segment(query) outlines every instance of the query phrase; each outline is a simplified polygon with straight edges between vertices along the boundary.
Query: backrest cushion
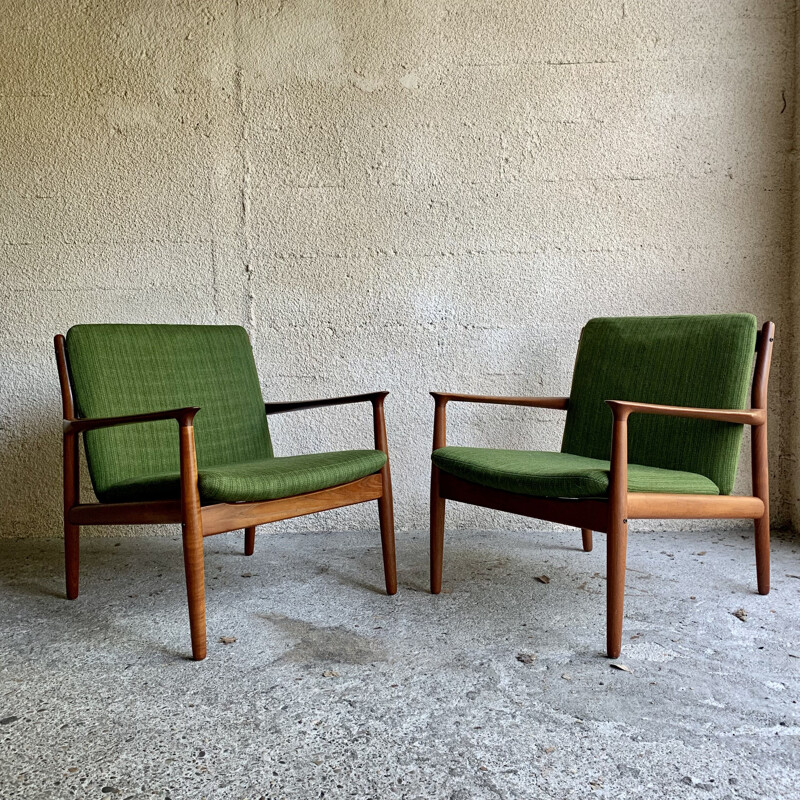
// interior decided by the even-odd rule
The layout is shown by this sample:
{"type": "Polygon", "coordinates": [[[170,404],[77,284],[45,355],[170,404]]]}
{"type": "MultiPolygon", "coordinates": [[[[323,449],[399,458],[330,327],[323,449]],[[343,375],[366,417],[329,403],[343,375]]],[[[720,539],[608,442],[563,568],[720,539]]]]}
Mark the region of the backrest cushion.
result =
{"type": "MultiPolygon", "coordinates": [[[[74,326],[66,336],[66,350],[78,417],[94,418],[136,414],[192,406],[200,407],[194,422],[198,465],[202,467],[271,457],[272,449],[257,372],[247,332],[239,326],[97,324],[74,326]]],[[[126,479],[164,474],[179,471],[179,447],[177,422],[171,420],[121,426],[87,433],[85,439],[88,463],[95,492],[100,500],[109,488],[126,479]]]]}
{"type": "MultiPolygon", "coordinates": [[[[613,415],[605,400],[622,400],[696,407],[742,409],[747,407],[756,340],[756,318],[748,314],[698,316],[603,318],[591,319],[583,329],[577,355],[561,451],[601,459],[610,459],[613,415]]],[[[725,495],[733,489],[743,426],[727,423],[662,416],[634,414],[629,418],[628,457],[630,463],[694,472],[710,478],[725,495]]]]}

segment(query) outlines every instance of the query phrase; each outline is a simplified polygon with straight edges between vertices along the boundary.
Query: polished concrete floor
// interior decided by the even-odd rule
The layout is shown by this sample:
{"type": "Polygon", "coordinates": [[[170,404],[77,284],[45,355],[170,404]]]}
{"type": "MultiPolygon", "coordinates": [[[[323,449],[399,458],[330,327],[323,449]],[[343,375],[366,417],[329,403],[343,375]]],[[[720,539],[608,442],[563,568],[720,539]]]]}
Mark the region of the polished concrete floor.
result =
{"type": "Polygon", "coordinates": [[[177,538],[89,539],[84,542],[81,597],[75,603],[64,600],[60,542],[0,540],[0,798],[445,798],[800,798],[800,541],[776,536],[773,548],[773,591],[767,598],[756,595],[751,537],[736,529],[725,533],[631,534],[623,655],[614,663],[604,657],[604,537],[597,535],[594,553],[580,552],[580,533],[453,533],[446,536],[445,593],[435,598],[427,592],[427,544],[423,534],[398,534],[400,592],[392,599],[383,594],[377,534],[270,534],[260,529],[253,558],[243,557],[241,533],[206,540],[209,655],[205,663],[190,662],[180,543],[177,538]]]}

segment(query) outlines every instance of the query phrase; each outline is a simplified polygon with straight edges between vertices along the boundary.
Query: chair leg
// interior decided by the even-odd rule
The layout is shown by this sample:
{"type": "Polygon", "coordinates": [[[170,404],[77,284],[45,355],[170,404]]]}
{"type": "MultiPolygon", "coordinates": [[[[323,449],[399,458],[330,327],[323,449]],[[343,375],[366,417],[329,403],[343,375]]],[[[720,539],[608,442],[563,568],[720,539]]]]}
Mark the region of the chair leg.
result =
{"type": "Polygon", "coordinates": [[[255,535],[256,528],[254,526],[245,528],[245,533],[244,554],[251,557],[254,553],[255,535]]]}
{"type": "Polygon", "coordinates": [[[68,599],[73,600],[77,598],[79,593],[79,571],[80,527],[69,522],[69,516],[71,509],[79,500],[79,478],[78,445],[77,435],[64,435],[63,444],[63,491],[64,523],[64,538],[66,593],[68,599]]]}
{"type": "Polygon", "coordinates": [[[584,552],[591,552],[593,548],[593,534],[592,530],[588,529],[582,528],[582,544],[584,552]]]}
{"type": "Polygon", "coordinates": [[[79,561],[80,539],[80,527],[65,522],[64,529],[65,566],[66,578],[66,595],[68,599],[73,600],[77,598],[79,593],[79,561]]]}
{"type": "Polygon", "coordinates": [[[764,514],[761,519],[754,520],[755,530],[755,549],[758,593],[764,595],[768,594],[770,590],[770,522],[769,489],[768,447],[767,424],[753,428],[751,435],[752,476],[753,482],[753,494],[761,498],[764,504],[764,514]]]}
{"type": "Polygon", "coordinates": [[[396,560],[395,545],[392,488],[388,462],[381,471],[383,486],[383,494],[378,500],[379,517],[384,571],[386,590],[388,595],[394,595],[397,591],[396,560]]]}
{"type": "Polygon", "coordinates": [[[203,660],[206,656],[206,628],[204,578],[204,564],[202,524],[199,514],[190,518],[188,522],[183,524],[183,548],[190,623],[192,650],[193,660],[203,660]]]}
{"type": "Polygon", "coordinates": [[[763,518],[754,520],[755,528],[755,548],[758,592],[762,595],[769,595],[770,587],[770,527],[768,511],[763,518]]]}
{"type": "Polygon", "coordinates": [[[622,639],[623,615],[627,541],[627,520],[621,519],[614,521],[612,516],[612,522],[607,537],[607,650],[609,658],[616,658],[620,655],[622,639]]]}
{"type": "Polygon", "coordinates": [[[440,472],[438,467],[433,466],[431,476],[430,540],[430,578],[432,594],[440,594],[442,586],[443,548],[445,513],[445,499],[440,496],[439,485],[439,478],[440,472]]]}

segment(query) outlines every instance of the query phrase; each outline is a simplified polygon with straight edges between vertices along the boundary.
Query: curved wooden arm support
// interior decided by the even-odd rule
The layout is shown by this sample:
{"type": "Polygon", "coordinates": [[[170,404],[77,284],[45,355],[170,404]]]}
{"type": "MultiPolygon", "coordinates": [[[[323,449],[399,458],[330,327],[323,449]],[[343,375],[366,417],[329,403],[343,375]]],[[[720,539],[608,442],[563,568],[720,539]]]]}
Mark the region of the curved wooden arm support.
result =
{"type": "Polygon", "coordinates": [[[380,403],[389,395],[388,390],[335,398],[330,398],[314,400],[265,403],[265,411],[266,415],[272,415],[307,409],[365,402],[380,403]]]}
{"type": "Polygon", "coordinates": [[[430,392],[438,404],[440,400],[445,403],[450,401],[507,405],[546,408],[565,411],[568,407],[568,397],[508,397],[430,392]]]}
{"type": "Polygon", "coordinates": [[[81,433],[87,431],[112,427],[123,425],[173,419],[177,420],[181,427],[191,427],[196,413],[201,409],[198,407],[187,407],[183,408],[125,416],[102,418],[88,418],[64,419],[64,433],[81,433]]]}
{"type": "Polygon", "coordinates": [[[433,443],[433,450],[446,446],[446,405],[449,401],[520,406],[542,408],[558,410],[566,410],[568,406],[568,397],[507,397],[431,392],[435,402],[435,409],[433,443]]]}
{"type": "Polygon", "coordinates": [[[644,403],[627,401],[607,400],[606,402],[611,408],[615,419],[626,419],[633,413],[638,413],[710,420],[755,426],[763,425],[766,421],[766,408],[758,408],[747,410],[725,409],[715,409],[675,406],[644,403]]]}

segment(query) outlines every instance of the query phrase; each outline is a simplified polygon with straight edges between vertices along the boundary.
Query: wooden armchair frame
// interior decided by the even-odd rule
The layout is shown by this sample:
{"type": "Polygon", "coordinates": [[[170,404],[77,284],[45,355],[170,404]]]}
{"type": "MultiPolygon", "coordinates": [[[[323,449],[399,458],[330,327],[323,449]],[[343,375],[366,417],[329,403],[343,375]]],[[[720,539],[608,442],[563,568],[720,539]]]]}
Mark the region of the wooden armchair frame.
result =
{"type": "MultiPolygon", "coordinates": [[[[581,528],[584,551],[592,551],[592,530],[607,533],[607,651],[610,658],[619,657],[621,648],[628,523],[629,519],[754,519],[757,590],[763,595],[769,594],[770,549],[768,452],[767,447],[767,392],[775,329],[773,322],[766,322],[757,336],[756,347],[757,357],[753,377],[750,410],[711,409],[669,406],[614,400],[607,400],[613,415],[609,498],[575,499],[537,498],[477,485],[443,472],[433,464],[431,480],[430,554],[431,593],[441,592],[445,506],[448,499],[581,528]],[[655,414],[751,425],[752,496],[635,493],[627,491],[628,453],[627,420],[634,413],[655,414]]],[[[435,401],[433,450],[446,446],[446,407],[448,402],[486,403],[566,410],[570,401],[565,397],[501,397],[438,393],[431,393],[435,401]]]]}
{"type": "Polygon", "coordinates": [[[193,658],[200,661],[207,655],[206,635],[203,537],[245,528],[244,555],[253,555],[256,525],[267,523],[374,500],[378,503],[385,583],[388,595],[394,595],[397,589],[392,490],[384,411],[385,391],[344,397],[295,402],[265,403],[265,414],[271,415],[329,406],[366,402],[372,403],[375,448],[385,453],[388,460],[379,472],[345,484],[317,491],[269,501],[202,504],[199,493],[193,421],[200,408],[191,407],[103,419],[77,418],[67,363],[64,335],[55,336],[55,349],[61,390],[63,417],[63,485],[66,594],[69,599],[77,598],[79,590],[79,537],[81,525],[181,523],[193,658]],[[109,503],[80,503],[78,435],[90,430],[169,419],[177,421],[181,491],[179,500],[109,503]]]}

